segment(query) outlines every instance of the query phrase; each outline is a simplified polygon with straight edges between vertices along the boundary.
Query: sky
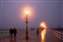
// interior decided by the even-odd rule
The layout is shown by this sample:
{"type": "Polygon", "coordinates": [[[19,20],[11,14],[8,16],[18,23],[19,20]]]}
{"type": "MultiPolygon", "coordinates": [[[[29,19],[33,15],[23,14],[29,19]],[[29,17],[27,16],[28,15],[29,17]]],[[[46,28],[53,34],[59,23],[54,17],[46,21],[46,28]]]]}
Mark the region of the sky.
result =
{"type": "Polygon", "coordinates": [[[4,28],[8,28],[10,23],[10,27],[12,26],[11,23],[12,24],[16,27],[20,28],[24,28],[25,24],[25,21],[21,18],[22,16],[21,15],[21,11],[20,10],[24,4],[25,7],[25,5],[29,5],[33,8],[34,12],[35,13],[31,15],[35,15],[30,17],[33,19],[29,19],[29,27],[34,27],[35,28],[39,27],[40,22],[43,21],[47,22],[49,28],[52,27],[57,27],[63,25],[63,21],[62,23],[63,19],[60,18],[63,18],[62,12],[63,14],[62,10],[63,12],[63,10],[62,6],[63,8],[62,4],[63,5],[62,1],[56,0],[0,0],[0,27],[4,28]]]}

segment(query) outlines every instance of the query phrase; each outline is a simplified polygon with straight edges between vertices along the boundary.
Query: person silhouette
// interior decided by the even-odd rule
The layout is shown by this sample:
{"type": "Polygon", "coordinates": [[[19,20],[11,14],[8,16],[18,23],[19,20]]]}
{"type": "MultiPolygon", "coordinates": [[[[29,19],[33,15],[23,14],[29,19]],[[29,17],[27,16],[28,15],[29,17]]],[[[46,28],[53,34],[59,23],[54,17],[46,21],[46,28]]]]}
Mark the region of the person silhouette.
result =
{"type": "Polygon", "coordinates": [[[16,42],[16,38],[17,30],[14,26],[9,29],[10,38],[10,42],[16,42]]]}
{"type": "Polygon", "coordinates": [[[11,27],[9,30],[10,37],[12,38],[13,30],[11,27]]]}
{"type": "Polygon", "coordinates": [[[14,27],[13,29],[14,37],[16,37],[17,31],[18,30],[14,27]]]}

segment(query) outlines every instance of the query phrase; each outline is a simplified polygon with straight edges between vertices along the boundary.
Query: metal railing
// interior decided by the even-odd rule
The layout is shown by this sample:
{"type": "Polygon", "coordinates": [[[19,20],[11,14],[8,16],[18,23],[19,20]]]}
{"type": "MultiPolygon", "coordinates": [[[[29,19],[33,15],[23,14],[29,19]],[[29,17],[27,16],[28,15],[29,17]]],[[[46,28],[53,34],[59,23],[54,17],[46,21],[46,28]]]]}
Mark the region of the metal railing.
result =
{"type": "Polygon", "coordinates": [[[7,31],[0,31],[0,38],[3,37],[9,36],[9,32],[7,31]]]}
{"type": "Polygon", "coordinates": [[[56,38],[59,38],[57,39],[63,40],[63,32],[59,31],[54,31],[56,38]]]}

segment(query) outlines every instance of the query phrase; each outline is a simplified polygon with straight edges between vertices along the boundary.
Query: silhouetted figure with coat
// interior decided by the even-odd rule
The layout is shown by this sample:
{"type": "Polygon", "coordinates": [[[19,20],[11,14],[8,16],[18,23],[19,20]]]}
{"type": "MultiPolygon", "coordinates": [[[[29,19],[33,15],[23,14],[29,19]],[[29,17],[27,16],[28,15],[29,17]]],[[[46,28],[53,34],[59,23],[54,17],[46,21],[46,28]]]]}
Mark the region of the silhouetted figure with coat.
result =
{"type": "Polygon", "coordinates": [[[11,27],[9,30],[10,37],[12,38],[13,33],[13,29],[11,27]]]}
{"type": "Polygon", "coordinates": [[[17,31],[18,30],[14,27],[13,29],[14,37],[16,37],[17,31]]]}
{"type": "Polygon", "coordinates": [[[11,37],[10,42],[14,42],[12,41],[16,42],[16,38],[17,30],[15,27],[9,29],[10,39],[11,37]],[[14,40],[13,41],[13,39],[14,39],[14,40]]]}

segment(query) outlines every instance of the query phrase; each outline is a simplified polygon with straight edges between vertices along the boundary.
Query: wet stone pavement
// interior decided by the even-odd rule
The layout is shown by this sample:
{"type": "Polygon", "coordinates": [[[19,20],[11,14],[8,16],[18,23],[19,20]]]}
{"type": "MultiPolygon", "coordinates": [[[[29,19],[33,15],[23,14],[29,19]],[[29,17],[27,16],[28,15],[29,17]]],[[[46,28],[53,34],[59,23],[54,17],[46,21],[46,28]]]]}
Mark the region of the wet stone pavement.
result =
{"type": "MultiPolygon", "coordinates": [[[[17,35],[15,39],[13,38],[11,41],[10,36],[0,37],[0,42],[26,42],[25,35],[26,37],[25,30],[18,30],[18,31],[17,35]]],[[[46,38],[46,42],[63,42],[63,40],[59,39],[56,37],[56,32],[55,34],[54,30],[48,29],[47,31],[46,38]]],[[[28,33],[29,38],[28,42],[40,42],[40,36],[37,36],[36,31],[37,30],[30,30],[29,28],[29,35],[28,33]]]]}

